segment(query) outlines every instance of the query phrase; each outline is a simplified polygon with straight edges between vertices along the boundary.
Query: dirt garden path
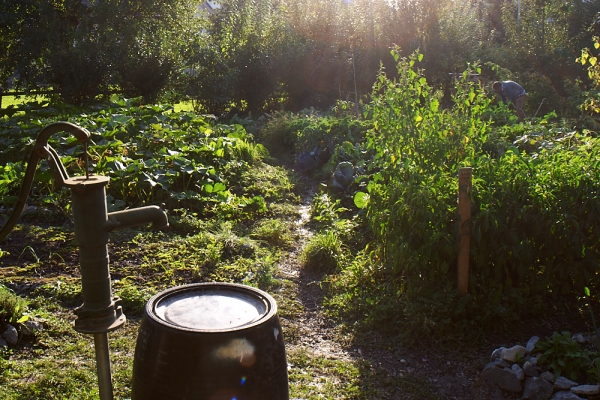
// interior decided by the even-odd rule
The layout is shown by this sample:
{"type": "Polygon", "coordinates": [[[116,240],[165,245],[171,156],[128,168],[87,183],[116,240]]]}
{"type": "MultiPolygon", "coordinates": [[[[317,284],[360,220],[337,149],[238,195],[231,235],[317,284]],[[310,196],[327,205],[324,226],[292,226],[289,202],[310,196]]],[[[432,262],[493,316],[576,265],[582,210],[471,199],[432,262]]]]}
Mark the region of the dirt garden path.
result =
{"type": "MultiPolygon", "coordinates": [[[[322,303],[325,294],[320,285],[322,278],[318,273],[304,270],[298,259],[300,252],[313,233],[307,227],[310,205],[313,193],[305,195],[299,209],[300,218],[296,224],[298,240],[295,247],[279,265],[280,275],[289,285],[299,310],[294,316],[282,317],[282,321],[288,353],[302,351],[313,356],[353,363],[367,362],[375,370],[392,378],[401,377],[421,385],[424,393],[429,393],[427,398],[452,399],[463,400],[500,400],[519,399],[516,395],[503,391],[487,383],[480,378],[479,374],[488,361],[492,350],[498,346],[491,345],[481,348],[474,348],[471,354],[444,352],[424,346],[414,349],[400,348],[383,348],[377,345],[377,332],[373,332],[372,343],[356,343],[353,338],[345,336],[330,318],[323,312],[322,303]]],[[[418,399],[426,397],[414,393],[414,385],[413,390],[408,392],[401,387],[396,387],[384,398],[397,399],[418,399]]]]}

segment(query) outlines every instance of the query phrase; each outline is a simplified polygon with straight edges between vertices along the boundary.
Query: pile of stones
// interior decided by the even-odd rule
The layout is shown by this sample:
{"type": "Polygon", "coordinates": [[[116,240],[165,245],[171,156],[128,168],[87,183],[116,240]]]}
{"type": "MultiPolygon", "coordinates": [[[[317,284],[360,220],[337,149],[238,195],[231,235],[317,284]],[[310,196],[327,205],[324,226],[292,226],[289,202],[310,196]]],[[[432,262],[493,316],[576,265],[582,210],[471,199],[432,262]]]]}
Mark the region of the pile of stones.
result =
{"type": "MultiPolygon", "coordinates": [[[[17,344],[19,340],[19,333],[17,329],[12,325],[7,323],[1,331],[0,338],[0,348],[5,347],[9,345],[13,346],[17,344]]],[[[21,333],[22,337],[31,337],[35,335],[35,333],[40,331],[44,328],[41,322],[33,320],[29,320],[21,324],[21,333]]]]}
{"type": "Polygon", "coordinates": [[[534,336],[527,343],[525,347],[518,345],[508,348],[501,347],[492,351],[491,360],[484,368],[481,374],[482,378],[508,391],[521,394],[523,399],[536,400],[571,400],[596,398],[600,391],[599,385],[582,385],[561,376],[556,379],[553,373],[544,370],[537,365],[537,358],[531,353],[539,337],[534,336]]]}

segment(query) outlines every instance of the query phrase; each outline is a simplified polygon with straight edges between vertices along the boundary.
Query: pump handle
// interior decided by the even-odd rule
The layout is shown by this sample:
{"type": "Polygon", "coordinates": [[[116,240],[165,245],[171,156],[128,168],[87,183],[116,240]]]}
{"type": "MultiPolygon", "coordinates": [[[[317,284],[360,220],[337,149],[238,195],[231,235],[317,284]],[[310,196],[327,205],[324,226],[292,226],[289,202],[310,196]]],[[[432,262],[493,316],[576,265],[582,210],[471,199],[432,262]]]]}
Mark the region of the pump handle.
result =
{"type": "Polygon", "coordinates": [[[30,155],[26,170],[25,176],[18,198],[11,215],[6,223],[0,231],[0,241],[2,241],[14,227],[24,208],[30,192],[38,162],[43,158],[47,158],[56,179],[62,178],[61,186],[68,177],[68,176],[55,150],[47,144],[51,135],[58,132],[64,131],[73,134],[80,142],[85,143],[89,140],[90,134],[87,130],[69,122],[57,122],[46,126],[39,132],[33,149],[30,155]]]}

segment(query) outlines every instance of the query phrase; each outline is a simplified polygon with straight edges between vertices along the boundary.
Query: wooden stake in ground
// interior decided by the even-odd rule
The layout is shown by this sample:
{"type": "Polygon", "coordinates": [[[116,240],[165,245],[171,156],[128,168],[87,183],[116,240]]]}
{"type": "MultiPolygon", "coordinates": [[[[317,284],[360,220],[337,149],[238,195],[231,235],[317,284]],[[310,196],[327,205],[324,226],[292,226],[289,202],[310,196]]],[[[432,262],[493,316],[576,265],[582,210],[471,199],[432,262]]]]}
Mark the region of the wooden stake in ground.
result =
{"type": "Polygon", "coordinates": [[[472,167],[466,167],[459,170],[459,187],[458,200],[459,222],[459,244],[458,267],[458,290],[460,295],[463,296],[467,294],[468,290],[469,261],[470,247],[470,229],[471,207],[470,194],[472,186],[472,167]]]}

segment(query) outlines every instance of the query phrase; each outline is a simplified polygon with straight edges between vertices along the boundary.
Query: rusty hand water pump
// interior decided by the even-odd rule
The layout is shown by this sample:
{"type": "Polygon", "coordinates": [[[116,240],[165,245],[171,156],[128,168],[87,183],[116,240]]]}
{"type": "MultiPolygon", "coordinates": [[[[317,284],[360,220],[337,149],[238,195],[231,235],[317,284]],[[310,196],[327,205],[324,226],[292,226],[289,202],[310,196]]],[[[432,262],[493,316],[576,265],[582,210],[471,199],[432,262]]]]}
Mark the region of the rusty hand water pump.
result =
{"type": "Polygon", "coordinates": [[[106,188],[110,178],[102,176],[89,176],[87,165],[87,142],[90,136],[88,131],[76,125],[66,122],[58,122],[47,126],[40,131],[29,160],[23,184],[15,207],[7,223],[0,232],[0,241],[11,231],[19,217],[30,192],[38,162],[42,159],[47,160],[55,179],[55,185],[70,188],[72,195],[72,203],[75,231],[75,241],[79,248],[83,305],[75,310],[76,318],[73,325],[76,331],[87,334],[93,334],[94,338],[100,396],[101,399],[111,399],[113,395],[107,333],[122,326],[126,319],[118,298],[112,296],[108,251],[108,234],[112,229],[129,227],[152,222],[155,228],[160,229],[168,226],[167,216],[158,206],[152,206],[112,213],[107,213],[106,188]],[[86,176],[70,178],[63,166],[56,151],[47,143],[51,135],[63,131],[73,134],[84,146],[86,176]]]}
{"type": "MultiPolygon", "coordinates": [[[[288,399],[287,365],[284,344],[275,301],[263,291],[242,285],[201,283],[172,288],[156,295],[147,303],[136,345],[132,382],[132,399],[228,399],[247,400],[288,399]]],[[[108,235],[111,230],[152,223],[154,229],[168,228],[168,220],[165,212],[155,205],[115,212],[107,213],[106,190],[110,178],[103,176],[89,176],[87,162],[87,145],[90,135],[87,130],[68,122],[57,122],[47,126],[40,131],[29,159],[23,184],[13,212],[0,232],[0,242],[13,229],[26,203],[33,181],[38,162],[43,159],[47,160],[55,179],[55,185],[71,188],[75,236],[79,251],[83,304],[75,310],[76,316],[73,326],[77,332],[94,335],[95,350],[100,399],[113,399],[108,333],[121,327],[126,321],[119,298],[112,295],[108,250],[108,235]],[[70,178],[63,166],[57,153],[48,143],[51,134],[65,131],[74,135],[84,146],[85,176],[70,178]]]]}

